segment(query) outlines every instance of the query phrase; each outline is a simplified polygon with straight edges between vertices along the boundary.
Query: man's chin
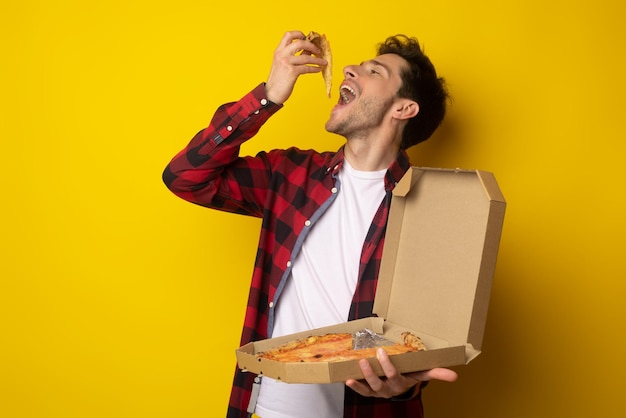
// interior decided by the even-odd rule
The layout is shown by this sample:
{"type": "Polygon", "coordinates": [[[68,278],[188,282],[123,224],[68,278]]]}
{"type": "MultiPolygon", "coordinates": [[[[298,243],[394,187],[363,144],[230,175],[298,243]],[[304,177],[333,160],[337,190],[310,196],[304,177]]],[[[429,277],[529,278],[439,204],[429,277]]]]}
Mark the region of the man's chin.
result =
{"type": "Polygon", "coordinates": [[[326,122],[325,127],[326,131],[330,133],[338,134],[339,135],[343,135],[342,132],[341,126],[332,117],[326,122]]]}

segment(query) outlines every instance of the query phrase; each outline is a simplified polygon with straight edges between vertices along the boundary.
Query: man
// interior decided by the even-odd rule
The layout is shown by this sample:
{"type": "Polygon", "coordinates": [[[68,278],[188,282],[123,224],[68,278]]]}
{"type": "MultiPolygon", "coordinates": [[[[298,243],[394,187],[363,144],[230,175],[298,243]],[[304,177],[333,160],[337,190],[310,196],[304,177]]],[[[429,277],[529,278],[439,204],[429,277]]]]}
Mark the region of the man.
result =
{"type": "MultiPolygon", "coordinates": [[[[376,58],[344,68],[344,80],[339,87],[340,97],[326,124],[327,131],[346,137],[346,143],[336,152],[305,151],[295,148],[262,152],[253,157],[239,155],[239,145],[255,135],[263,124],[288,101],[299,76],[320,71],[327,61],[318,57],[322,52],[299,31],[285,33],[276,50],[268,79],[237,102],[221,105],[207,128],[199,132],[165,169],[163,179],[170,190],[181,198],[203,206],[263,218],[262,228],[249,297],[241,343],[268,338],[371,316],[392,190],[410,166],[405,149],[428,138],[444,118],[447,96],[443,82],[415,39],[402,36],[391,37],[380,45],[376,58]]],[[[456,373],[446,368],[400,375],[382,349],[377,358],[387,376],[377,377],[366,360],[360,362],[364,378],[331,385],[307,385],[287,384],[236,370],[228,417],[245,417],[253,411],[262,418],[289,417],[422,417],[421,389],[427,380],[455,381],[456,373]]]]}

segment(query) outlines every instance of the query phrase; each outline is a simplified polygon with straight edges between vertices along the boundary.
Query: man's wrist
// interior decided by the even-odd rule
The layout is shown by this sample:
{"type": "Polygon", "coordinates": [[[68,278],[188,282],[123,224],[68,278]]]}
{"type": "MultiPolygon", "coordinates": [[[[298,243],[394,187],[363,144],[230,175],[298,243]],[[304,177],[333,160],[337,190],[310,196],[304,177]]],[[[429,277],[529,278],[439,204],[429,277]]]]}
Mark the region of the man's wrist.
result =
{"type": "Polygon", "coordinates": [[[427,386],[429,382],[427,381],[421,381],[414,386],[406,392],[400,395],[392,397],[391,400],[396,401],[407,401],[415,398],[421,396],[421,390],[427,386]]]}
{"type": "Polygon", "coordinates": [[[419,395],[422,386],[422,382],[418,382],[418,383],[402,394],[395,396],[390,399],[393,401],[407,401],[412,399],[419,395]]]}

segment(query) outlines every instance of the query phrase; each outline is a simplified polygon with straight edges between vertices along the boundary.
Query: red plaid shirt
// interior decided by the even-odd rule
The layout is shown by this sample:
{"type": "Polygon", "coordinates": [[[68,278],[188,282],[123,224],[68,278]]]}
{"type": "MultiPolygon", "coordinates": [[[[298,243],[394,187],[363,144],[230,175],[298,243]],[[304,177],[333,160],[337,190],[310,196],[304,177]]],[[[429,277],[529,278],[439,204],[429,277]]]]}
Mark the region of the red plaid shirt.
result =
{"type": "MultiPolygon", "coordinates": [[[[275,306],[280,302],[279,297],[291,270],[291,264],[306,234],[332,202],[337,193],[336,176],[344,159],[343,148],[336,152],[319,152],[294,148],[259,153],[254,157],[239,157],[240,144],[255,135],[264,123],[282,107],[269,101],[262,83],[238,102],[225,104],[218,108],[208,128],[199,132],[183,150],[174,157],[163,173],[163,179],[169,189],[181,198],[206,207],[263,218],[262,227],[241,340],[242,345],[251,341],[268,338],[272,333],[275,306]]],[[[351,306],[348,320],[371,316],[382,252],[392,190],[410,166],[407,154],[401,151],[386,173],[385,180],[386,195],[374,218],[362,250],[358,282],[351,306]]],[[[346,388],[344,417],[372,418],[393,417],[422,417],[422,404],[419,396],[409,401],[395,401],[363,397],[346,388]]],[[[247,408],[255,375],[236,370],[227,417],[247,417],[247,408]]]]}

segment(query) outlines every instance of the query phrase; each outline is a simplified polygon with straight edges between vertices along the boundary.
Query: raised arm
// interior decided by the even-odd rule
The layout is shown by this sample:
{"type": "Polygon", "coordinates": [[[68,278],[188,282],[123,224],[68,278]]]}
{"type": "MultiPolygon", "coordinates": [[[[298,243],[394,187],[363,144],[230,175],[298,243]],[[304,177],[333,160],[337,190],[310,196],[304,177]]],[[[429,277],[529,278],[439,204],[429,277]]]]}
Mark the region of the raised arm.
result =
{"type": "Polygon", "coordinates": [[[254,157],[239,157],[240,145],[254,136],[271,115],[278,111],[291,94],[298,78],[302,74],[319,72],[325,61],[310,55],[321,52],[314,44],[305,40],[303,32],[293,31],[284,35],[275,51],[268,79],[238,101],[220,106],[214,115],[208,127],[196,134],[187,146],[174,157],[163,172],[163,181],[172,192],[183,199],[200,205],[228,211],[262,217],[262,208],[271,174],[271,164],[264,152],[254,157]]]}

